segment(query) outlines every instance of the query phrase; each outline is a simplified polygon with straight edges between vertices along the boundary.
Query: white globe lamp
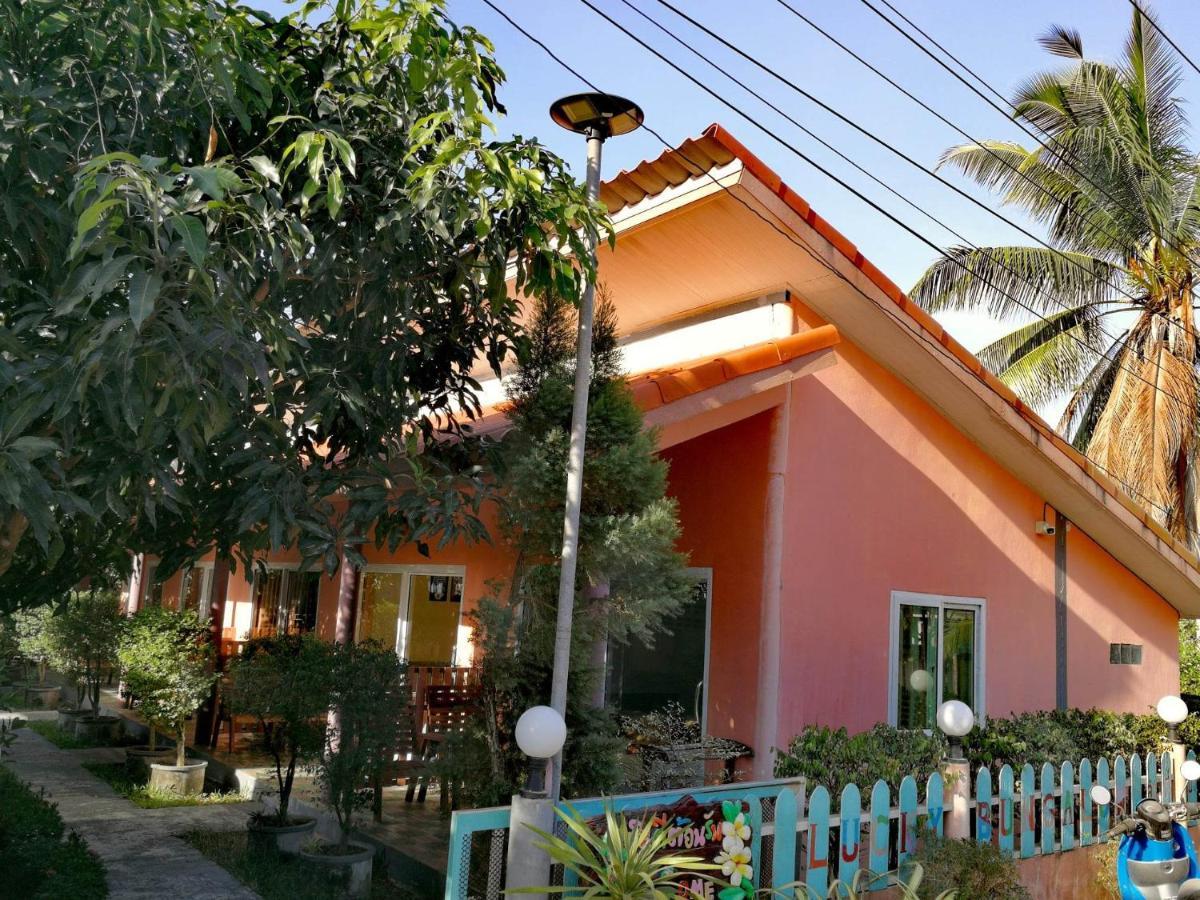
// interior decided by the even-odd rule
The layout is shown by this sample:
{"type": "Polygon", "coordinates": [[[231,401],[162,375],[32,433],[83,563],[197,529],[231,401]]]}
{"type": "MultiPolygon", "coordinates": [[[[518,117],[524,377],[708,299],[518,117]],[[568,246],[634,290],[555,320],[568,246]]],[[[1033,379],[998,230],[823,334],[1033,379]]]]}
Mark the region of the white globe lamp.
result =
{"type": "Polygon", "coordinates": [[[1186,703],[1177,695],[1166,695],[1161,698],[1156,705],[1156,711],[1158,715],[1168,726],[1168,739],[1173,743],[1179,743],[1178,726],[1187,718],[1188,710],[1186,703]]]}
{"type": "Polygon", "coordinates": [[[566,737],[566,725],[561,715],[551,707],[542,705],[529,708],[519,717],[515,729],[515,739],[521,751],[531,759],[526,788],[521,792],[528,797],[543,796],[545,792],[545,779],[546,761],[558,754],[564,745],[566,737]]]}
{"type": "Polygon", "coordinates": [[[938,708],[936,715],[937,724],[940,730],[947,735],[950,741],[950,753],[952,759],[963,759],[962,738],[971,731],[975,721],[973,712],[966,704],[958,700],[950,700],[942,703],[938,708]]]}

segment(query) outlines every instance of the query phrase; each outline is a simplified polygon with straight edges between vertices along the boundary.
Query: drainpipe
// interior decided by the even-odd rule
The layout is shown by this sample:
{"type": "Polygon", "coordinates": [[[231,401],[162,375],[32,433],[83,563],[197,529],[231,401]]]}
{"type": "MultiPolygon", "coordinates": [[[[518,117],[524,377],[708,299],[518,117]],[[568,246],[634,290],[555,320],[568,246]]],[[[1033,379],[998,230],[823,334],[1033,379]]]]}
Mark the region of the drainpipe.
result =
{"type": "Polygon", "coordinates": [[[759,637],[759,655],[753,773],[756,780],[770,779],[774,775],[775,744],[778,734],[782,589],[782,561],[784,544],[785,480],[788,456],[792,385],[788,383],[784,401],[772,411],[768,452],[764,524],[762,593],[759,637]]]}
{"type": "Polygon", "coordinates": [[[1056,653],[1056,709],[1063,710],[1068,707],[1067,624],[1067,533],[1068,521],[1064,515],[1056,510],[1055,515],[1055,619],[1056,653]]]}

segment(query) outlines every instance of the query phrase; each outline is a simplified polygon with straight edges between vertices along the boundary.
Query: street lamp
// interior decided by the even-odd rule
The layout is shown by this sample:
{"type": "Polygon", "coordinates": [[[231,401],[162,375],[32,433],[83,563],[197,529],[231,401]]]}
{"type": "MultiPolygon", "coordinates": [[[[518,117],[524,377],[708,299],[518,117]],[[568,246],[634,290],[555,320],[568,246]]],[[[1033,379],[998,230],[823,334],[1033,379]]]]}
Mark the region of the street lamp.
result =
{"type": "Polygon", "coordinates": [[[1168,739],[1173,743],[1177,743],[1179,739],[1178,734],[1178,725],[1184,721],[1189,713],[1186,703],[1179,696],[1171,695],[1166,695],[1159,700],[1156,706],[1157,715],[1168,725],[1168,739]]]}
{"type": "Polygon", "coordinates": [[[526,710],[519,718],[515,727],[515,739],[522,753],[531,759],[526,785],[522,792],[523,796],[531,798],[545,797],[545,770],[547,761],[559,754],[565,742],[566,726],[563,717],[551,707],[540,705],[526,710]]]}
{"type": "Polygon", "coordinates": [[[950,758],[953,762],[965,759],[961,739],[970,732],[974,724],[974,716],[969,706],[958,700],[950,700],[941,704],[937,710],[936,717],[938,727],[948,736],[950,743],[950,758]]]}
{"type": "MultiPolygon", "coordinates": [[[[582,295],[578,319],[577,347],[563,534],[550,707],[565,719],[575,583],[578,555],[580,513],[589,390],[591,375],[591,355],[595,286],[593,277],[588,282],[582,295]]],[[[585,93],[565,97],[552,104],[549,114],[556,124],[587,138],[586,188],[588,198],[595,202],[599,194],[603,142],[609,137],[623,135],[640,127],[644,115],[638,106],[625,98],[601,93],[585,93]]],[[[561,760],[560,751],[554,754],[550,795],[554,801],[559,795],[561,760]]],[[[594,268],[596,262],[595,246],[587,248],[594,268]]]]}

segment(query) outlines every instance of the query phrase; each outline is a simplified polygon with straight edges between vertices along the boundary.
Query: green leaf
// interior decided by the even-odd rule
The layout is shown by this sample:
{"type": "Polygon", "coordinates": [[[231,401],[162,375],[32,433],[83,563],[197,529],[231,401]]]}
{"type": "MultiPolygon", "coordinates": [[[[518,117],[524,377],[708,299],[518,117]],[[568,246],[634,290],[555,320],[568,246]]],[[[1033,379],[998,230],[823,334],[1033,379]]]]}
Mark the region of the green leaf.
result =
{"type": "Polygon", "coordinates": [[[185,167],[182,171],[191,176],[195,185],[205,194],[216,200],[224,200],[228,191],[239,189],[243,184],[237,174],[222,166],[208,165],[207,166],[185,167]]]}
{"type": "Polygon", "coordinates": [[[280,184],[280,173],[275,163],[266,156],[257,155],[248,158],[246,162],[250,165],[261,175],[274,184],[280,184]]]}
{"type": "Polygon", "coordinates": [[[336,218],[342,206],[344,197],[344,187],[339,169],[334,168],[331,172],[328,179],[326,201],[330,216],[336,218]]]}
{"type": "Polygon", "coordinates": [[[129,311],[136,330],[140,331],[141,326],[153,311],[156,299],[161,292],[164,280],[160,274],[139,269],[133,273],[130,280],[129,311]]]}
{"type": "Polygon", "coordinates": [[[181,239],[188,254],[194,264],[198,267],[203,267],[207,255],[208,241],[203,221],[193,216],[185,215],[176,215],[171,217],[171,224],[177,234],[181,239]]]}

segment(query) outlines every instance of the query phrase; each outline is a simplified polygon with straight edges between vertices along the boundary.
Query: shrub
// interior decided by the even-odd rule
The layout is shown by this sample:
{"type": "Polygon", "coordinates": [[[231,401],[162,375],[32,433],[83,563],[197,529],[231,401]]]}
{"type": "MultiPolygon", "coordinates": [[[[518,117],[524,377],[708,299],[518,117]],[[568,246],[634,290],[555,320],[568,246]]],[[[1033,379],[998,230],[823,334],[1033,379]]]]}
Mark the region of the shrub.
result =
{"type": "Polygon", "coordinates": [[[176,736],[176,765],[183,766],[186,761],[186,721],[209,696],[217,676],[211,670],[211,647],[208,641],[209,627],[192,611],[177,612],[159,607],[147,607],[139,611],[127,621],[119,644],[118,657],[124,671],[124,679],[138,701],[141,714],[157,727],[169,731],[176,736]]]}
{"type": "Polygon", "coordinates": [[[313,635],[284,635],[251,642],[229,668],[229,698],[234,712],[255,716],[262,729],[261,743],[274,760],[279,802],[273,821],[281,825],[287,825],[289,804],[297,765],[314,759],[323,750],[331,697],[332,664],[334,651],[331,645],[313,635]]]}
{"type": "MultiPolygon", "coordinates": [[[[36,608],[20,610],[12,614],[11,619],[15,633],[17,649],[27,666],[31,664],[36,667],[37,684],[45,683],[47,670],[53,651],[50,643],[48,623],[54,612],[50,606],[46,605],[36,608]]],[[[29,675],[28,669],[26,673],[26,681],[29,675]]]]}
{"type": "Polygon", "coordinates": [[[121,629],[125,619],[121,611],[119,598],[115,592],[91,590],[72,593],[62,613],[50,619],[46,626],[46,639],[53,665],[78,685],[80,705],[86,697],[94,717],[100,715],[100,694],[105,669],[115,663],[121,629]]]}
{"type": "Polygon", "coordinates": [[[806,777],[812,785],[824,785],[835,798],[847,784],[868,785],[882,779],[896,792],[903,777],[911,775],[921,781],[937,770],[946,750],[946,741],[939,731],[929,735],[919,731],[903,730],[881,723],[867,731],[850,736],[845,728],[833,729],[818,725],[807,726],[791,740],[787,748],[777,754],[775,773],[777,777],[806,777]]]}
{"type": "Polygon", "coordinates": [[[1021,900],[1030,896],[1021,883],[1014,861],[1005,855],[993,844],[983,844],[972,841],[940,839],[930,833],[912,859],[923,868],[922,896],[936,897],[950,891],[957,900],[1021,900]]]}

